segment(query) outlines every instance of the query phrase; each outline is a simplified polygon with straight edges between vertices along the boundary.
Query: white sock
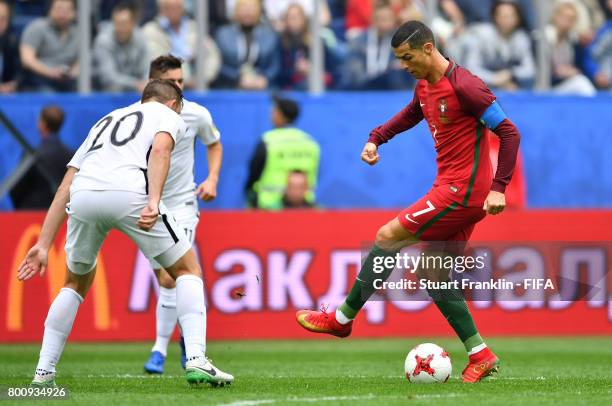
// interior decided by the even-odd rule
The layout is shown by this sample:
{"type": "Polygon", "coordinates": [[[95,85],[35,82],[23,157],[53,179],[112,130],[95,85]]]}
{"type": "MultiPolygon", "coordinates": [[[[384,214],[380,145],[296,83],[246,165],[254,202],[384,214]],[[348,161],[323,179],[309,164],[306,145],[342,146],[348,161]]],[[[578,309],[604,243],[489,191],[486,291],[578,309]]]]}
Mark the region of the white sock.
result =
{"type": "Polygon", "coordinates": [[[469,352],[468,350],[468,355],[472,355],[481,351],[486,348],[487,348],[487,345],[484,343],[483,343],[475,347],[473,347],[469,352]]]}
{"type": "Polygon", "coordinates": [[[171,338],[177,322],[176,295],[176,288],[167,289],[169,288],[160,287],[159,297],[158,298],[156,312],[156,341],[151,351],[158,351],[166,357],[168,344],[171,338]]]}
{"type": "Polygon", "coordinates": [[[50,372],[55,372],[55,368],[61,355],[67,338],[70,332],[80,304],[83,302],[83,298],[75,291],[69,288],[62,288],[51,305],[46,319],[43,340],[37,370],[42,370],[50,372]]]}
{"type": "Polygon", "coordinates": [[[178,319],[181,327],[185,345],[187,359],[195,357],[203,357],[205,353],[206,321],[206,311],[204,299],[203,282],[201,278],[193,275],[184,275],[176,278],[177,304],[177,309],[178,319]]]}
{"type": "Polygon", "coordinates": [[[338,322],[343,325],[348,324],[353,319],[350,319],[345,315],[341,311],[338,307],[335,312],[335,317],[338,322]]]}

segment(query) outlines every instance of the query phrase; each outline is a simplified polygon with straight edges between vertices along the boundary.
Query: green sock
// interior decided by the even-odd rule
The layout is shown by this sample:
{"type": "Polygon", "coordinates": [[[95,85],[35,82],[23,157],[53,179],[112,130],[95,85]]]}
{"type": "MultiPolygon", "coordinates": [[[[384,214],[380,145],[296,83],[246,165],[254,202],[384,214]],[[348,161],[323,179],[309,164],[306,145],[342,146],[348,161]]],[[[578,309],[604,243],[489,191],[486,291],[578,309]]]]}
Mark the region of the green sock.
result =
{"type": "Polygon", "coordinates": [[[462,294],[458,289],[447,289],[445,290],[428,290],[429,295],[434,299],[434,302],[463,343],[467,351],[468,351],[484,342],[477,330],[473,319],[462,294]]]}
{"type": "Polygon", "coordinates": [[[357,314],[376,290],[373,286],[374,281],[378,279],[386,280],[389,276],[395,267],[395,261],[393,261],[393,266],[389,267],[383,266],[387,257],[395,257],[397,251],[386,251],[379,247],[374,245],[365,260],[358,275],[358,276],[347,297],[339,309],[347,318],[354,319],[357,314]],[[379,269],[384,268],[381,273],[374,272],[375,267],[379,269]]]}

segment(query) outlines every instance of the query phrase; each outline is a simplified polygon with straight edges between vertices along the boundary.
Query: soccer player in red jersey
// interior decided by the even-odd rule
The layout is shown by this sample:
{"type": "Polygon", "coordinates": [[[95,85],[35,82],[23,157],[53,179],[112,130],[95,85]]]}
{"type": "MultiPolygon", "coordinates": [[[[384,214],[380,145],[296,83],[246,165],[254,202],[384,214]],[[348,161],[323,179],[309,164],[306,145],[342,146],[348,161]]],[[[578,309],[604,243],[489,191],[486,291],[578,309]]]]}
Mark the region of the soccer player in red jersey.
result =
{"type": "MultiPolygon", "coordinates": [[[[412,101],[402,110],[385,123],[372,131],[361,155],[361,159],[372,166],[379,161],[378,148],[396,135],[413,127],[423,119],[427,121],[436,149],[438,173],[432,188],[426,195],[378,230],[374,246],[367,257],[349,294],[342,305],[333,313],[304,310],[297,311],[298,324],[310,331],[345,337],[351,333],[353,319],[376,290],[373,285],[374,280],[388,278],[394,267],[388,268],[381,273],[374,272],[374,260],[395,255],[401,248],[419,241],[444,241],[450,253],[450,246],[461,247],[461,253],[476,224],[488,214],[499,214],[505,207],[504,191],[512,176],[516,160],[520,137],[518,130],[505,114],[483,81],[445,57],[436,49],[434,37],[430,29],[421,22],[409,21],[399,27],[392,40],[393,51],[404,69],[418,80],[412,101]],[[497,171],[493,179],[489,153],[488,131],[493,131],[500,139],[497,171]]],[[[476,382],[498,371],[499,360],[486,345],[478,332],[461,291],[450,289],[429,293],[438,308],[464,344],[470,360],[462,375],[463,382],[476,382]]]]}

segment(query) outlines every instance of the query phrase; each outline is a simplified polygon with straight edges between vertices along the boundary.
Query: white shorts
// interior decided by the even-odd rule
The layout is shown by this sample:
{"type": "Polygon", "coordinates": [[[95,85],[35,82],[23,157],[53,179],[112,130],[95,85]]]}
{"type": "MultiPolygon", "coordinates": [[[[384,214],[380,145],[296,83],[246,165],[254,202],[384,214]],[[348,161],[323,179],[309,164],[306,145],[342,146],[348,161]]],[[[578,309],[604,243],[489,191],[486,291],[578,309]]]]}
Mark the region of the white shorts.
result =
{"type": "MultiPolygon", "coordinates": [[[[199,221],[199,213],[196,199],[194,199],[189,201],[182,205],[168,208],[169,212],[174,218],[174,219],[185,234],[188,241],[193,244],[195,240],[197,226],[199,221]]],[[[145,255],[149,260],[151,267],[156,270],[163,267],[160,263],[153,258],[146,255],[146,252],[145,255]]]]}
{"type": "Polygon", "coordinates": [[[171,266],[189,250],[191,245],[184,233],[162,203],[159,208],[160,217],[151,230],[147,231],[141,230],[137,224],[141,210],[147,205],[148,196],[133,192],[125,191],[78,191],[71,195],[69,203],[66,210],[69,215],[67,237],[65,249],[66,250],[68,267],[72,272],[81,275],[90,272],[93,268],[102,243],[111,229],[116,229],[125,234],[134,241],[147,257],[153,258],[165,267],[171,266]]]}

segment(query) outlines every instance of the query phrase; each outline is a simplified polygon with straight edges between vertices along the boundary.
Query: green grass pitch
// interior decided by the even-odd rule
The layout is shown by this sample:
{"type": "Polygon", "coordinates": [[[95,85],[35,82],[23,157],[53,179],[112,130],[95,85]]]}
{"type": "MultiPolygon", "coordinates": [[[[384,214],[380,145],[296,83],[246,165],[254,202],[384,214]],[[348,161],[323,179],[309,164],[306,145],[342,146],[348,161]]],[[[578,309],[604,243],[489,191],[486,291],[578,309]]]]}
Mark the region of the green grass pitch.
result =
{"type": "MultiPolygon", "coordinates": [[[[502,370],[498,379],[478,384],[462,384],[459,375],[467,359],[458,340],[417,338],[369,340],[351,339],[344,340],[211,342],[207,351],[218,366],[234,374],[237,379],[232,386],[223,388],[202,387],[192,388],[188,386],[178,363],[178,346],[172,342],[165,376],[145,376],[142,367],[151,345],[141,343],[95,344],[68,343],[58,369],[57,383],[71,390],[69,403],[118,405],[129,404],[155,405],[168,404],[179,406],[194,404],[247,406],[254,405],[346,404],[423,405],[559,405],[612,405],[612,338],[522,338],[492,338],[488,342],[502,359],[502,370]],[[416,344],[431,341],[443,346],[450,352],[453,363],[453,374],[448,383],[435,385],[410,384],[403,376],[403,363],[408,350],[416,344]]],[[[23,386],[29,383],[36,362],[39,345],[1,345],[0,350],[0,386],[23,386]]],[[[24,405],[34,401],[22,400],[15,404],[24,405]]]]}

